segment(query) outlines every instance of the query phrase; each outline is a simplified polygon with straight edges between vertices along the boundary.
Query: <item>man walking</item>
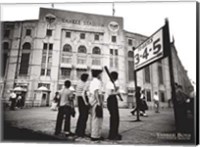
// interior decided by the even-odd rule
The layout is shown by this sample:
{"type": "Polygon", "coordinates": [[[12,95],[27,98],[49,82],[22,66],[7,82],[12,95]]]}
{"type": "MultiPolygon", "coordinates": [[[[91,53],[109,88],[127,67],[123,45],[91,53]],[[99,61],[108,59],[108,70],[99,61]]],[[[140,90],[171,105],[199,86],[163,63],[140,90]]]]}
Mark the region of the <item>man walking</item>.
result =
{"type": "Polygon", "coordinates": [[[154,100],[155,112],[158,113],[159,113],[159,98],[157,92],[155,92],[154,95],[154,100]]]}
{"type": "Polygon", "coordinates": [[[71,85],[71,82],[68,80],[64,82],[64,86],[65,86],[60,93],[60,105],[58,111],[57,119],[56,124],[55,135],[59,135],[61,132],[63,119],[65,115],[65,117],[64,132],[66,136],[71,135],[73,135],[74,134],[70,132],[70,119],[71,115],[75,115],[73,99],[74,99],[73,96],[73,92],[69,89],[71,85]]]}
{"type": "Polygon", "coordinates": [[[16,105],[16,101],[17,97],[16,93],[13,91],[14,92],[11,92],[9,101],[10,99],[11,103],[10,106],[10,110],[15,110],[16,105]]]}
{"type": "Polygon", "coordinates": [[[116,72],[111,72],[111,77],[113,80],[117,88],[115,90],[114,84],[110,81],[108,82],[106,86],[108,95],[107,102],[107,107],[110,114],[110,126],[108,139],[115,140],[121,140],[121,134],[120,136],[118,132],[119,126],[119,116],[118,103],[117,96],[119,93],[119,85],[117,80],[118,78],[118,73],[116,72]]]}

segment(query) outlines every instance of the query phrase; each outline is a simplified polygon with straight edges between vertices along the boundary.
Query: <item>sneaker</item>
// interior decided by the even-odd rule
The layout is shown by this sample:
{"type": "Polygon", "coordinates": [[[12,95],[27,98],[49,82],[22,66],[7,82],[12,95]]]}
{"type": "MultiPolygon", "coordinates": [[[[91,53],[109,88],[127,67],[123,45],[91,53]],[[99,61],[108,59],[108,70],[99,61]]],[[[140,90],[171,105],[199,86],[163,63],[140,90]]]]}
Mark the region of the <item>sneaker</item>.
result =
{"type": "Polygon", "coordinates": [[[134,116],[135,114],[132,110],[130,113],[134,116]]]}
{"type": "Polygon", "coordinates": [[[101,139],[99,138],[92,138],[91,136],[91,141],[99,141],[101,139]]]}
{"type": "Polygon", "coordinates": [[[74,136],[75,134],[71,132],[64,132],[64,133],[66,137],[69,136],[74,136]]]}
{"type": "Polygon", "coordinates": [[[143,115],[144,117],[148,117],[148,116],[145,112],[143,115]]]}

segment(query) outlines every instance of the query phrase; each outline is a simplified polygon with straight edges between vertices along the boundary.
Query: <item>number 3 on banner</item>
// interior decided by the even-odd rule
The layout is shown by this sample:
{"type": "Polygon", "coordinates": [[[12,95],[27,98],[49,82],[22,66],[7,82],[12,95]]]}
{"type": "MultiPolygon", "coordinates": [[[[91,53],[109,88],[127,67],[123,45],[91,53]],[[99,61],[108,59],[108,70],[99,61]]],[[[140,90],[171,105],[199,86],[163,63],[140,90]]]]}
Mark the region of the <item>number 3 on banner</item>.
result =
{"type": "Polygon", "coordinates": [[[140,60],[139,54],[136,54],[135,57],[136,61],[135,64],[137,64],[141,61],[140,60]]]}
{"type": "Polygon", "coordinates": [[[158,44],[160,40],[160,38],[157,39],[157,40],[153,42],[153,50],[154,50],[153,54],[156,54],[160,52],[161,48],[161,44],[158,44]]]}

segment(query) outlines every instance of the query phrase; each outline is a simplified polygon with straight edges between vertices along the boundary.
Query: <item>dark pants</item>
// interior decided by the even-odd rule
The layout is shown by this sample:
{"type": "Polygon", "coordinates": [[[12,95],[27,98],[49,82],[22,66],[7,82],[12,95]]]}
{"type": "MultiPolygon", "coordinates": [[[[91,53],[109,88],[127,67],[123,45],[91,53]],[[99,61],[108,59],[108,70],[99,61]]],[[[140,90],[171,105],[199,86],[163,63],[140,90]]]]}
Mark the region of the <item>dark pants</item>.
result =
{"type": "Polygon", "coordinates": [[[176,108],[177,114],[177,126],[178,124],[177,128],[179,132],[180,130],[180,132],[186,130],[187,126],[187,111],[185,103],[180,103],[182,104],[178,103],[176,107],[178,108],[176,108]]]}
{"type": "Polygon", "coordinates": [[[65,119],[64,130],[66,132],[70,132],[70,123],[71,111],[71,107],[67,106],[60,106],[58,110],[58,112],[56,126],[55,134],[59,134],[61,132],[63,119],[65,115],[65,119]]]}
{"type": "Polygon", "coordinates": [[[16,99],[10,99],[11,103],[10,110],[15,110],[16,103],[16,99]]]}
{"type": "Polygon", "coordinates": [[[78,96],[78,103],[79,117],[77,122],[76,133],[77,135],[83,137],[85,135],[85,131],[88,117],[88,113],[89,109],[88,106],[86,106],[84,102],[82,97],[80,96],[78,96]]]}
{"type": "Polygon", "coordinates": [[[109,134],[109,138],[113,139],[117,137],[118,136],[119,120],[119,116],[118,103],[117,99],[115,95],[110,95],[107,100],[107,107],[110,114],[110,127],[109,134]]]}

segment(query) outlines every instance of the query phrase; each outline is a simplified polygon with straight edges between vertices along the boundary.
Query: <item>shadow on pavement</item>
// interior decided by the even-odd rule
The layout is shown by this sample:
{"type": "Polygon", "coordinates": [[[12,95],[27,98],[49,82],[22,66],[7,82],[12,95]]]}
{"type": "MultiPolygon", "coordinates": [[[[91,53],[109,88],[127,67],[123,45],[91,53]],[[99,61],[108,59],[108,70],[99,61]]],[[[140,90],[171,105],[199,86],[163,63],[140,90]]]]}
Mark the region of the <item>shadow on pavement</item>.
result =
{"type": "Polygon", "coordinates": [[[5,122],[4,125],[2,135],[2,141],[5,142],[61,142],[73,142],[65,138],[59,137],[51,135],[48,135],[41,132],[36,132],[32,130],[21,128],[14,127],[9,124],[10,123],[5,122]]]}

